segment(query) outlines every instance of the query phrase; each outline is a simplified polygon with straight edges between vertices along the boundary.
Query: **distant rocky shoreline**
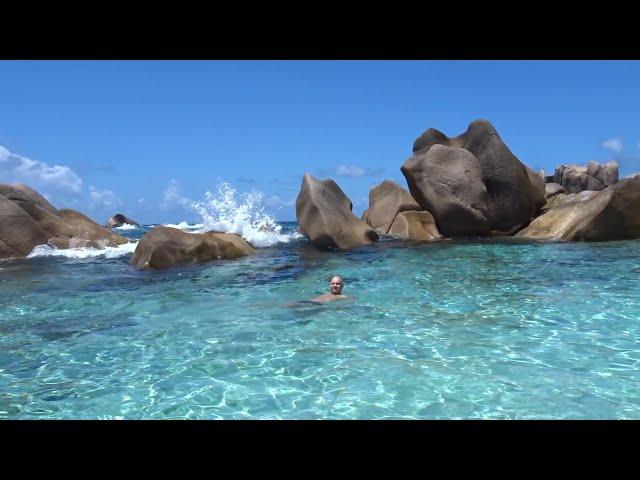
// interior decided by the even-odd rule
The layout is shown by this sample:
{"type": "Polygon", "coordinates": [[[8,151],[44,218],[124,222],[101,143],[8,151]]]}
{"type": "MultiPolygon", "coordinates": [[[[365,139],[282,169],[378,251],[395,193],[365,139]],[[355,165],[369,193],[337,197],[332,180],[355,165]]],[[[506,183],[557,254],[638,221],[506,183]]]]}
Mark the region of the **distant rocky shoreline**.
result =
{"type": "Polygon", "coordinates": [[[105,227],[110,229],[122,227],[124,225],[129,225],[139,227],[139,223],[131,219],[120,213],[118,213],[109,219],[105,225],[105,227]]]}

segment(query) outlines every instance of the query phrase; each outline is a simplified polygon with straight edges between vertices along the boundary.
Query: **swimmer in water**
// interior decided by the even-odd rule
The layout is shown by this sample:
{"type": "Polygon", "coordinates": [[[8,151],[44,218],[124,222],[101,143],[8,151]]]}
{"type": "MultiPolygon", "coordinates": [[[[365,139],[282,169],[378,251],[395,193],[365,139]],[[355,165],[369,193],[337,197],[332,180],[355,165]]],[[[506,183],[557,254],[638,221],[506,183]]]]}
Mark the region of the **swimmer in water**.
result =
{"type": "Polygon", "coordinates": [[[340,300],[350,298],[342,294],[342,292],[344,285],[343,279],[339,276],[336,275],[331,278],[330,283],[330,292],[326,293],[311,300],[313,302],[321,303],[325,303],[336,300],[340,300]]]}

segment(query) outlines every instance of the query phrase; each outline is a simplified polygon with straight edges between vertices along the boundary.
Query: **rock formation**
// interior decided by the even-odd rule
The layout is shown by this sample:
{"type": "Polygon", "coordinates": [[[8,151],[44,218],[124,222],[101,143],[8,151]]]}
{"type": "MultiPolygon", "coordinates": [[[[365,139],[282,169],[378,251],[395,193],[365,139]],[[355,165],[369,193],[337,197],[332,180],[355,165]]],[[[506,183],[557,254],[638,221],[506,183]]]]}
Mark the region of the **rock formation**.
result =
{"type": "Polygon", "coordinates": [[[0,258],[23,257],[29,254],[35,246],[48,243],[58,248],[89,247],[100,248],[128,243],[126,238],[112,233],[99,225],[81,213],[68,209],[58,210],[38,193],[24,184],[10,185],[0,184],[0,258]]]}
{"type": "Polygon", "coordinates": [[[402,170],[406,177],[413,197],[423,209],[431,212],[436,220],[440,232],[447,236],[462,236],[487,235],[491,232],[488,218],[488,194],[482,179],[480,163],[476,157],[465,149],[437,144],[425,151],[415,155],[404,163],[402,170]]]}
{"type": "Polygon", "coordinates": [[[434,218],[430,212],[424,211],[402,211],[397,214],[392,224],[388,233],[395,237],[410,240],[416,240],[421,241],[441,239],[442,235],[439,232],[434,218]]]}
{"type": "Polygon", "coordinates": [[[586,190],[576,194],[567,194],[559,192],[556,194],[548,198],[547,202],[540,212],[545,213],[551,209],[561,205],[565,203],[574,202],[583,202],[591,198],[599,192],[595,191],[586,190]]]}
{"type": "Polygon", "coordinates": [[[248,255],[255,251],[246,241],[236,234],[226,233],[189,233],[170,227],[158,227],[146,233],[140,240],[132,256],[131,263],[136,269],[162,269],[176,266],[200,263],[224,259],[232,259],[248,255]]]}
{"type": "Polygon", "coordinates": [[[301,189],[296,200],[296,216],[300,232],[309,238],[318,249],[348,249],[371,243],[379,238],[379,234],[367,224],[356,217],[352,212],[352,203],[336,183],[329,179],[320,181],[309,174],[304,174],[301,189]]]}
{"type": "Polygon", "coordinates": [[[25,257],[38,245],[47,243],[48,239],[45,233],[29,215],[29,214],[13,202],[0,194],[0,259],[4,258],[25,257]]]}
{"type": "Polygon", "coordinates": [[[369,190],[369,208],[363,213],[362,220],[380,233],[388,233],[395,218],[398,213],[404,211],[415,211],[422,210],[411,194],[395,182],[386,180],[369,190]]]}
{"type": "Polygon", "coordinates": [[[471,123],[466,132],[452,139],[435,129],[429,129],[414,142],[414,156],[407,160],[401,169],[406,178],[411,194],[422,208],[432,213],[440,231],[447,236],[471,236],[502,232],[510,233],[528,224],[537,214],[545,202],[544,195],[545,191],[544,182],[540,175],[521,163],[512,153],[488,121],[478,120],[471,123]]]}
{"type": "Polygon", "coordinates": [[[120,227],[126,224],[137,226],[139,226],[139,224],[133,220],[127,217],[122,214],[118,213],[109,219],[105,225],[105,227],[110,229],[120,227]]]}
{"type": "Polygon", "coordinates": [[[586,166],[574,165],[561,165],[556,167],[554,175],[554,182],[564,187],[566,193],[578,193],[585,190],[599,191],[604,189],[617,183],[619,178],[618,171],[618,166],[616,162],[612,161],[605,164],[601,164],[591,161],[586,166]]]}
{"type": "Polygon", "coordinates": [[[533,221],[525,228],[516,234],[517,237],[554,240],[599,241],[640,238],[640,177],[629,178],[598,192],[582,192],[573,196],[567,195],[563,198],[561,193],[551,198],[557,199],[556,204],[545,213],[533,221]]]}
{"type": "Polygon", "coordinates": [[[564,187],[556,183],[549,183],[545,184],[545,199],[548,201],[549,198],[553,196],[561,193],[565,193],[564,187]]]}

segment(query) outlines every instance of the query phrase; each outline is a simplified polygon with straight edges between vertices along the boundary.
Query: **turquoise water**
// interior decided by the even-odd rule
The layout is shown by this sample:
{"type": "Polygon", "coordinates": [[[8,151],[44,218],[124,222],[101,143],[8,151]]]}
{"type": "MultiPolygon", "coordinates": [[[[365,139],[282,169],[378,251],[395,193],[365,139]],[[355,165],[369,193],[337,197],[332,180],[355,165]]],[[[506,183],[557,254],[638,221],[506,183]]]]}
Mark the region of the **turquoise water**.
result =
{"type": "MultiPolygon", "coordinates": [[[[0,262],[0,418],[147,419],[451,419],[591,419],[640,418],[640,299],[640,244],[636,241],[597,243],[534,243],[508,239],[500,241],[446,241],[426,244],[386,241],[347,252],[325,253],[315,251],[303,240],[262,249],[253,257],[161,272],[136,272],[129,266],[130,254],[117,257],[67,258],[49,256],[0,262]],[[323,306],[293,303],[326,292],[331,274],[343,275],[346,293],[355,299],[323,306]]],[[[125,232],[136,239],[142,230],[125,232]]]]}

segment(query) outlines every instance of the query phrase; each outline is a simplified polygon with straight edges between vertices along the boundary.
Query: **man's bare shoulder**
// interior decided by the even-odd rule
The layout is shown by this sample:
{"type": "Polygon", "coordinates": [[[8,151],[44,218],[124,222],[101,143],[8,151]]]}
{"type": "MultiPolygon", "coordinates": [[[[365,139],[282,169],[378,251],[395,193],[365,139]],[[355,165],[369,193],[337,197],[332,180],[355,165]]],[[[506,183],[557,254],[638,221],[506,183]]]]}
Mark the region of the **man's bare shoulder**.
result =
{"type": "Polygon", "coordinates": [[[319,296],[312,299],[313,302],[325,303],[337,300],[344,300],[350,298],[346,296],[341,294],[339,295],[335,295],[331,293],[326,293],[324,294],[319,296]]]}

